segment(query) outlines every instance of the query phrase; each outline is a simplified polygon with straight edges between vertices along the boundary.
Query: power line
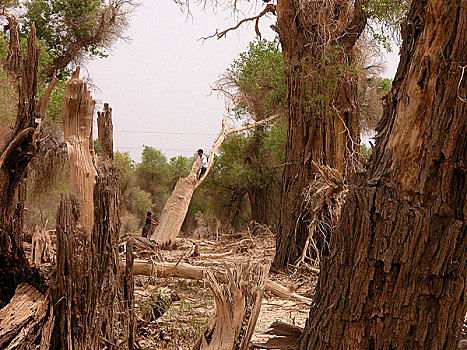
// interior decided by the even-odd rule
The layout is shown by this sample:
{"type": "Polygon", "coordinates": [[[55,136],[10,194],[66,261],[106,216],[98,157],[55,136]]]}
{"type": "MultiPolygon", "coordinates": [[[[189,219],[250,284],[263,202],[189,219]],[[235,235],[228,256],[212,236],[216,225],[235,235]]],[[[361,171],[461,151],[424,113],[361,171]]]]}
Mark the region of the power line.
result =
{"type": "Polygon", "coordinates": [[[149,134],[155,134],[174,135],[185,135],[204,136],[216,136],[219,134],[207,133],[201,133],[181,132],[173,132],[153,131],[146,131],[126,130],[116,130],[113,132],[124,133],[130,133],[149,134]]]}
{"type": "MultiPolygon", "coordinates": [[[[184,149],[172,148],[168,148],[164,149],[156,148],[157,150],[162,151],[168,151],[187,152],[191,152],[195,153],[196,151],[196,149],[184,149]]],[[[117,149],[128,150],[143,150],[144,148],[145,147],[133,146],[116,146],[117,149]]]]}

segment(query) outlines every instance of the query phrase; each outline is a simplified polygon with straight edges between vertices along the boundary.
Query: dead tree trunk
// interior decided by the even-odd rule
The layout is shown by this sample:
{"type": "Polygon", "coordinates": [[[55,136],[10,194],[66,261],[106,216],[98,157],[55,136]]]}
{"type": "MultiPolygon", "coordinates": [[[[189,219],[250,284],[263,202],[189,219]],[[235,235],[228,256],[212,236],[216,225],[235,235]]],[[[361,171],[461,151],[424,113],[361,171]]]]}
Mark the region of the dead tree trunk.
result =
{"type": "Polygon", "coordinates": [[[71,78],[66,85],[64,97],[64,102],[61,114],[65,141],[67,144],[67,149],[70,160],[70,193],[80,202],[80,214],[79,223],[85,231],[91,232],[93,226],[94,220],[93,194],[96,181],[96,170],[93,158],[90,151],[90,147],[92,143],[92,125],[95,102],[91,97],[86,85],[79,77],[80,70],[78,66],[71,78]]]}
{"type": "Polygon", "coordinates": [[[156,228],[150,239],[161,245],[169,246],[175,243],[175,238],[179,233],[187,212],[194,192],[206,177],[214,164],[215,155],[225,138],[234,133],[249,129],[266,123],[276,118],[278,116],[273,116],[244,127],[226,130],[226,119],[229,114],[233,104],[231,104],[223,118],[221,133],[214,145],[210,153],[206,172],[201,179],[198,180],[198,173],[199,167],[196,161],[192,167],[190,173],[187,177],[179,179],[172,193],[163,208],[160,219],[160,223],[156,228]]]}
{"type": "Polygon", "coordinates": [[[312,161],[335,168],[342,172],[347,169],[353,152],[357,150],[354,144],[359,142],[358,112],[356,99],[357,77],[351,73],[353,45],[365,26],[367,18],[362,9],[366,0],[350,1],[314,1],[302,2],[294,0],[277,0],[277,25],[286,67],[288,114],[289,121],[280,210],[279,232],[277,236],[276,253],[273,265],[278,268],[292,264],[298,259],[307,239],[309,217],[301,215],[306,212],[302,205],[301,193],[314,176],[312,161]]]}
{"type": "Polygon", "coordinates": [[[194,346],[193,350],[245,350],[249,349],[249,343],[254,330],[261,307],[265,286],[268,279],[269,269],[269,265],[261,265],[251,266],[243,264],[238,267],[238,270],[228,271],[227,277],[227,281],[219,281],[213,273],[208,272],[207,275],[209,286],[214,295],[216,306],[216,314],[208,328],[194,346]]]}
{"type": "Polygon", "coordinates": [[[112,114],[112,110],[106,102],[104,105],[104,112],[98,112],[97,125],[98,123],[98,139],[102,149],[101,156],[107,159],[113,159],[113,133],[112,114]]]}
{"type": "MultiPolygon", "coordinates": [[[[10,140],[1,152],[0,159],[0,281],[0,307],[8,302],[13,295],[18,284],[24,281],[34,282],[37,277],[29,266],[24,254],[22,246],[22,228],[25,191],[24,183],[28,165],[33,156],[37,153],[40,128],[42,106],[47,106],[48,98],[56,80],[52,81],[47,92],[36,107],[37,77],[37,69],[40,52],[39,46],[35,42],[35,29],[33,25],[28,40],[27,53],[23,63],[21,77],[18,84],[19,98],[17,119],[10,140]]],[[[9,55],[11,59],[12,69],[16,69],[20,58],[20,50],[18,46],[19,29],[17,25],[10,29],[10,42],[9,55]]]]}
{"type": "Polygon", "coordinates": [[[77,70],[67,84],[64,105],[64,130],[67,130],[70,161],[74,169],[71,174],[72,189],[93,194],[91,232],[82,223],[89,225],[89,217],[83,222],[82,215],[89,215],[89,203],[75,198],[75,192],[63,197],[57,215],[57,276],[59,287],[58,300],[62,300],[57,311],[58,323],[55,335],[56,347],[80,349],[109,349],[132,348],[132,334],[126,334],[133,326],[128,308],[128,294],[132,287],[131,271],[132,263],[130,258],[126,279],[119,276],[118,246],[120,223],[120,195],[118,171],[111,158],[113,153],[111,133],[112,126],[110,108],[99,115],[104,121],[97,124],[109,130],[98,130],[99,137],[104,153],[100,158],[96,169],[89,151],[93,102],[85,86],[79,78],[77,70]],[[119,338],[119,333],[125,329],[124,339],[119,338]],[[122,283],[123,279],[127,282],[124,289],[122,283]]]}
{"type": "Polygon", "coordinates": [[[466,80],[462,78],[467,60],[467,0],[443,1],[413,1],[403,29],[403,43],[400,63],[379,129],[375,151],[368,171],[354,180],[346,199],[338,231],[333,237],[331,255],[324,260],[313,306],[301,340],[300,349],[456,349],[467,308],[466,292],[467,272],[467,226],[466,222],[467,194],[467,105],[465,99],[467,88],[466,80]]]}

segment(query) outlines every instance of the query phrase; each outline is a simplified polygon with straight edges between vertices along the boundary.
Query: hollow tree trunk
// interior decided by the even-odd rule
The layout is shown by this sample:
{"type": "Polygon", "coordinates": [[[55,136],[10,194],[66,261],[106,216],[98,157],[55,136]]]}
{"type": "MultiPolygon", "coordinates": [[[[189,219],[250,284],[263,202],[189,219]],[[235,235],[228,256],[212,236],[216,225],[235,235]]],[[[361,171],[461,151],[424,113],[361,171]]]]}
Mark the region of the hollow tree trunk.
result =
{"type": "Polygon", "coordinates": [[[302,191],[314,177],[312,161],[333,167],[342,172],[349,169],[349,160],[352,156],[354,143],[359,143],[358,113],[356,100],[357,82],[356,76],[344,71],[336,75],[341,67],[352,67],[352,49],[366,22],[366,16],[361,9],[364,1],[342,1],[339,8],[325,1],[312,1],[300,4],[294,0],[278,0],[277,5],[277,25],[286,68],[288,113],[288,126],[286,154],[282,188],[279,233],[277,237],[274,267],[279,268],[295,262],[304,247],[308,234],[308,217],[304,214],[302,191]],[[350,6],[354,6],[352,18],[348,18],[346,14],[350,6]],[[342,24],[342,28],[331,25],[336,22],[342,24]]]}
{"type": "MultiPolygon", "coordinates": [[[[13,295],[18,284],[26,280],[31,283],[37,277],[29,266],[24,254],[22,246],[22,217],[24,204],[18,200],[24,197],[23,193],[20,189],[27,171],[27,166],[37,150],[38,125],[36,118],[37,69],[40,52],[39,46],[35,42],[35,29],[33,25],[28,39],[27,54],[23,62],[23,67],[20,81],[18,85],[19,93],[18,114],[12,136],[0,156],[0,287],[0,307],[7,303],[13,295]]],[[[12,59],[11,63],[16,69],[19,61],[20,49],[10,45],[10,49],[16,53],[9,55],[12,59]]],[[[19,33],[10,33],[14,41],[19,37],[19,33]]],[[[18,25],[10,29],[18,31],[18,25]]]]}
{"type": "Polygon", "coordinates": [[[467,141],[467,104],[460,99],[465,96],[467,89],[466,81],[460,79],[467,60],[467,0],[444,1],[433,0],[429,1],[413,1],[403,29],[403,43],[400,63],[379,129],[376,147],[369,169],[353,182],[344,206],[339,228],[333,237],[331,255],[324,260],[314,303],[301,340],[301,349],[455,349],[466,312],[467,252],[467,183],[466,179],[467,141]]]}

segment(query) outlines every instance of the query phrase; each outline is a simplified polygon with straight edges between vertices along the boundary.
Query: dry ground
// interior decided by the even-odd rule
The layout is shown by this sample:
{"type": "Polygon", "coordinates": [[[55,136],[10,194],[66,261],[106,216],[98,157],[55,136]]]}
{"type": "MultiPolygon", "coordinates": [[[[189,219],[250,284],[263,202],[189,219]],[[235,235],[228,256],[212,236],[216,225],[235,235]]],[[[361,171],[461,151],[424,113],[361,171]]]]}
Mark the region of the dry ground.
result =
{"type": "MultiPolygon", "coordinates": [[[[214,303],[211,291],[202,281],[193,281],[176,278],[150,278],[137,275],[136,285],[137,340],[141,349],[190,349],[206,326],[208,320],[214,313],[214,303]]],[[[227,266],[233,268],[241,262],[253,264],[266,260],[271,262],[274,254],[275,240],[270,232],[264,230],[258,234],[246,233],[219,237],[211,240],[195,240],[188,238],[180,238],[175,249],[167,250],[150,251],[136,247],[137,258],[152,259],[156,261],[176,262],[181,261],[195,265],[225,268],[227,266]],[[194,244],[198,245],[200,254],[210,254],[223,253],[233,251],[230,255],[219,258],[192,257],[183,259],[192,248],[194,244]]],[[[267,339],[266,330],[274,321],[279,320],[300,326],[304,326],[309,310],[309,305],[279,298],[266,291],[260,314],[252,341],[261,342],[267,339]]],[[[306,271],[292,271],[277,273],[270,271],[270,279],[291,288],[301,295],[310,296],[317,279],[315,275],[306,271]]]]}

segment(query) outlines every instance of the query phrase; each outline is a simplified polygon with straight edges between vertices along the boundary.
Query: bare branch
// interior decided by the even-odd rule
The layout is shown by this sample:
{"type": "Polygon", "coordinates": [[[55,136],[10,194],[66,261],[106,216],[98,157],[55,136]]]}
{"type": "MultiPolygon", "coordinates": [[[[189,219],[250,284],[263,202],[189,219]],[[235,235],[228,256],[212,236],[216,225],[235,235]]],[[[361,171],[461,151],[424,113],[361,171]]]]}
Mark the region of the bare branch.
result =
{"type": "Polygon", "coordinates": [[[206,40],[211,38],[216,37],[219,39],[225,36],[229,32],[237,29],[244,23],[251,21],[255,21],[255,28],[256,34],[260,37],[261,37],[261,33],[260,33],[258,25],[259,25],[259,19],[269,13],[276,15],[276,6],[273,4],[268,4],[258,15],[251,17],[242,19],[242,20],[238,22],[236,26],[232,27],[220,32],[218,30],[213,34],[209,36],[200,38],[203,40],[206,40]]]}

